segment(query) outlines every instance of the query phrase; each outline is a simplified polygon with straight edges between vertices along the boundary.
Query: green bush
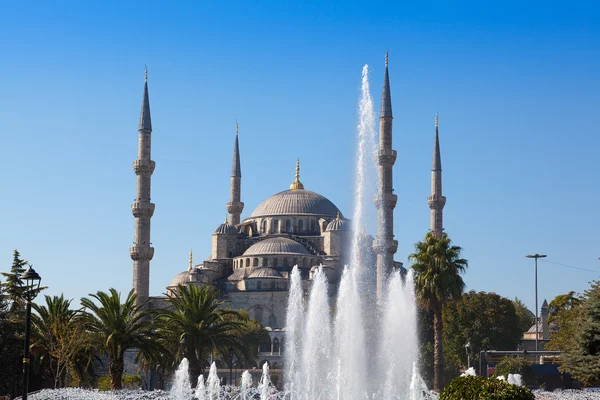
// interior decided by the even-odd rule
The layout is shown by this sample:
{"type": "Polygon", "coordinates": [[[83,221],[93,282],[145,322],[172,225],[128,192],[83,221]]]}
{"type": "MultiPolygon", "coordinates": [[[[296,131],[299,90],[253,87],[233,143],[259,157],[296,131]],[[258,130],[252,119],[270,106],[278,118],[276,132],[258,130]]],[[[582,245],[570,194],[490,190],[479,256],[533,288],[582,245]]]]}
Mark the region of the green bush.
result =
{"type": "MultiPolygon", "coordinates": [[[[125,389],[137,389],[141,387],[142,382],[140,377],[135,375],[124,375],[122,378],[122,387],[125,389]]],[[[98,383],[98,389],[101,391],[110,391],[110,377],[105,376],[99,378],[98,383]]]]}
{"type": "Polygon", "coordinates": [[[522,357],[503,357],[497,365],[494,377],[503,376],[508,379],[508,374],[520,374],[524,383],[531,384],[535,382],[535,373],[529,361],[522,357]]]}
{"type": "Polygon", "coordinates": [[[510,384],[495,378],[488,378],[476,376],[468,376],[464,377],[458,377],[454,379],[444,388],[440,394],[439,400],[531,400],[535,400],[533,393],[525,387],[510,384]]]}

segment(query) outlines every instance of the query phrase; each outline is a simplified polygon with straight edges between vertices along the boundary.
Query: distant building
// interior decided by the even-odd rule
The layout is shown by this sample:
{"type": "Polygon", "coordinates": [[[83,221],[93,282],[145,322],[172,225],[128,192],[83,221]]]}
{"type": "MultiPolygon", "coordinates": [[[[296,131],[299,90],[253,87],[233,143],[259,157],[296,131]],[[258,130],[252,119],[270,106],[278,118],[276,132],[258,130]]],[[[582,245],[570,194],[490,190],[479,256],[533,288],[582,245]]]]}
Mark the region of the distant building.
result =
{"type": "MultiPolygon", "coordinates": [[[[545,350],[545,345],[549,342],[549,338],[551,329],[555,329],[555,327],[549,325],[548,320],[549,311],[547,302],[545,299],[541,307],[540,317],[537,322],[538,342],[538,350],[541,351],[545,350]]],[[[536,324],[534,323],[523,335],[521,342],[517,350],[521,350],[532,351],[536,350],[536,324]]]]}

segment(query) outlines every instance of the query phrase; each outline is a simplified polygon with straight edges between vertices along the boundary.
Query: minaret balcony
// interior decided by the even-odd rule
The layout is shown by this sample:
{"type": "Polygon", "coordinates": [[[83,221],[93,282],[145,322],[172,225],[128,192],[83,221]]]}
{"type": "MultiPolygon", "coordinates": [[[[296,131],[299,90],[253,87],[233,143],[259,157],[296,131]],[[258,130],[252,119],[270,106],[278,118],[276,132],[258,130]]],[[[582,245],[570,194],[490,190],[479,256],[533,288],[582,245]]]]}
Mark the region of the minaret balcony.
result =
{"type": "Polygon", "coordinates": [[[393,166],[395,163],[397,156],[397,152],[394,150],[386,148],[382,149],[377,150],[377,159],[380,166],[389,167],[393,166]]]}
{"type": "Polygon", "coordinates": [[[136,261],[147,260],[147,261],[152,260],[154,253],[154,248],[149,246],[141,246],[135,245],[137,246],[132,246],[130,249],[130,255],[132,260],[136,261]]]}
{"type": "Polygon", "coordinates": [[[427,198],[430,209],[440,209],[444,207],[446,202],[446,196],[435,195],[434,196],[430,196],[427,198]]]}
{"type": "Polygon", "coordinates": [[[133,167],[136,174],[137,175],[144,175],[148,176],[152,174],[155,168],[155,162],[152,160],[135,160],[133,163],[133,167]]]}
{"type": "Polygon", "coordinates": [[[134,216],[134,217],[138,218],[139,217],[152,217],[155,209],[155,204],[150,202],[145,202],[137,201],[132,204],[132,212],[134,216]]]}
{"type": "Polygon", "coordinates": [[[397,201],[397,195],[390,193],[381,193],[377,195],[376,195],[374,199],[374,202],[377,209],[385,208],[390,209],[391,209],[395,208],[397,201]]]}
{"type": "Polygon", "coordinates": [[[231,201],[226,203],[226,207],[228,212],[231,214],[240,214],[243,210],[244,206],[244,202],[231,202],[231,201]]]}
{"type": "Polygon", "coordinates": [[[396,253],[398,246],[398,240],[388,240],[380,238],[376,238],[373,243],[373,248],[376,254],[392,253],[392,254],[396,253]]]}

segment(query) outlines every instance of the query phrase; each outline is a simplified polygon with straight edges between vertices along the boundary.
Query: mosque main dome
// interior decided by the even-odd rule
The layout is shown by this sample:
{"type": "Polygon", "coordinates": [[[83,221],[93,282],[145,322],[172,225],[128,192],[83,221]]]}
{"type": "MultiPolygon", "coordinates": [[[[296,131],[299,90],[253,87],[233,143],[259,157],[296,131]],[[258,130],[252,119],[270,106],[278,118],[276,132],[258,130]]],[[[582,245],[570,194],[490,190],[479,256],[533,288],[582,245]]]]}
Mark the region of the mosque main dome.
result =
{"type": "Polygon", "coordinates": [[[300,189],[290,189],[275,194],[263,201],[251,214],[250,218],[269,216],[292,215],[316,215],[335,218],[340,211],[330,200],[319,194],[308,190],[300,189]]]}

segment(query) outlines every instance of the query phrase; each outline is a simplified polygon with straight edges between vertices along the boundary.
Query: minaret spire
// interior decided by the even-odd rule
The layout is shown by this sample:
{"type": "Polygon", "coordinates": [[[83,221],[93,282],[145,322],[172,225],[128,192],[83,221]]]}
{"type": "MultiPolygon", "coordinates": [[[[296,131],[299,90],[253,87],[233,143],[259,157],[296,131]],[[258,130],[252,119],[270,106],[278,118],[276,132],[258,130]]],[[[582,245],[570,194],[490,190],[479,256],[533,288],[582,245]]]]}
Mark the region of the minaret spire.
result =
{"type": "Polygon", "coordinates": [[[443,209],[447,200],[442,194],[442,175],[441,158],[438,129],[439,125],[438,115],[436,113],[435,124],[435,129],[434,146],[432,162],[431,189],[431,196],[428,197],[428,202],[430,209],[430,229],[436,237],[441,238],[443,234],[443,209]]]}
{"type": "Polygon", "coordinates": [[[137,184],[136,199],[132,205],[132,212],[135,220],[134,235],[134,244],[130,249],[130,255],[134,263],[133,268],[133,284],[134,292],[138,295],[137,300],[138,304],[144,304],[149,298],[149,265],[154,253],[154,249],[150,242],[150,221],[156,205],[150,201],[151,185],[151,177],[155,168],[155,162],[151,160],[151,136],[152,130],[148,89],[148,71],[146,67],[144,89],[138,131],[138,159],[134,161],[133,167],[137,178],[137,184]]]}
{"type": "Polygon", "coordinates": [[[377,156],[379,177],[378,193],[374,201],[378,211],[378,232],[377,237],[373,244],[374,249],[377,255],[377,296],[381,300],[385,282],[394,265],[393,256],[397,250],[398,242],[394,240],[393,227],[393,212],[398,198],[393,192],[393,168],[397,154],[392,148],[392,108],[388,66],[388,55],[386,51],[384,80],[380,114],[380,124],[379,147],[377,156]]]}
{"type": "Polygon", "coordinates": [[[232,225],[238,225],[240,222],[240,217],[244,207],[244,203],[241,200],[241,167],[239,147],[239,126],[236,119],[236,133],[232,164],[232,171],[230,181],[230,200],[226,205],[232,225]]]}
{"type": "Polygon", "coordinates": [[[299,157],[296,162],[295,179],[295,180],[290,186],[290,190],[299,190],[299,189],[303,190],[304,188],[303,184],[300,181],[300,166],[299,157]]]}

